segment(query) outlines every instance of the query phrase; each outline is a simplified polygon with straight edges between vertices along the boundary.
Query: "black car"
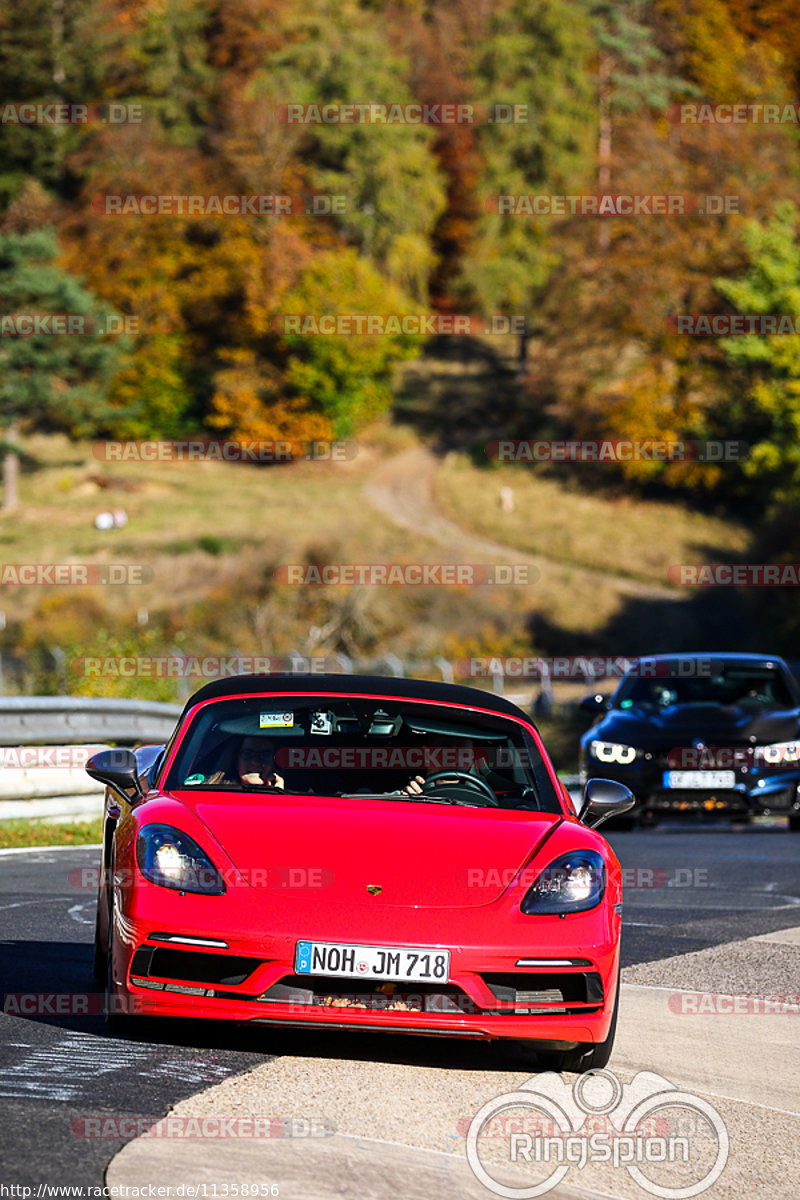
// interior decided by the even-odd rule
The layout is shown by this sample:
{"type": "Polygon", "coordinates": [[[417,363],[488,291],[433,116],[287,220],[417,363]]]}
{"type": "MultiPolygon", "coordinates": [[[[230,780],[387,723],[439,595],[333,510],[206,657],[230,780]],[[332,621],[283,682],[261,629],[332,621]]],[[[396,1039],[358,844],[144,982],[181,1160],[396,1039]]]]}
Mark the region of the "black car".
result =
{"type": "Polygon", "coordinates": [[[583,779],[599,775],[622,782],[636,795],[636,806],[630,811],[643,824],[652,824],[663,814],[723,814],[744,821],[757,814],[787,815],[790,829],[800,831],[800,688],[788,666],[778,657],[749,654],[695,653],[644,657],[634,662],[611,697],[587,696],[579,706],[600,719],[581,739],[580,770],[583,779]]]}

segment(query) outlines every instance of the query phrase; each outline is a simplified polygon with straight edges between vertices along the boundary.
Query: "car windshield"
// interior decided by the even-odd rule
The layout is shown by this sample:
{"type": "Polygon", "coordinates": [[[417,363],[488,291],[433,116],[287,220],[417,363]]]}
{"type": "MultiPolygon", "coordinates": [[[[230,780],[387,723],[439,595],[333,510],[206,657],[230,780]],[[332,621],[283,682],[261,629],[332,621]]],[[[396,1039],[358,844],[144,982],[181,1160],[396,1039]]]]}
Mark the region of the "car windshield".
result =
{"type": "Polygon", "coordinates": [[[736,663],[726,664],[713,663],[708,673],[673,677],[666,675],[655,678],[635,674],[624,679],[614,697],[613,706],[619,709],[639,708],[662,709],[678,704],[712,704],[757,709],[790,709],[795,704],[787,682],[778,667],[736,663]]]}
{"type": "Polygon", "coordinates": [[[214,700],[201,707],[183,736],[164,785],[168,788],[278,794],[341,796],[368,795],[427,803],[496,807],[562,813],[561,801],[534,740],[520,723],[494,714],[474,713],[455,706],[426,704],[393,698],[364,699],[289,695],[214,700]],[[420,790],[409,796],[404,790],[412,780],[421,780],[420,790]]]}

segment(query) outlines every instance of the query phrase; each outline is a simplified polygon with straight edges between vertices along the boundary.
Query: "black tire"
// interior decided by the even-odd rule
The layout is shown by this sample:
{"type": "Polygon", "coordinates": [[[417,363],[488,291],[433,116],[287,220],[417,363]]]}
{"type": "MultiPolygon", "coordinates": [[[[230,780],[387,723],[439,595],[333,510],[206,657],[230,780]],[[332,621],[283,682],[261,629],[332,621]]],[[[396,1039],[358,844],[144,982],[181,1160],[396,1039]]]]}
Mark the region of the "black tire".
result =
{"type": "Polygon", "coordinates": [[[102,985],[106,983],[107,975],[107,957],[106,952],[100,941],[99,916],[100,900],[98,900],[98,906],[95,925],[92,974],[97,983],[102,985]]]}
{"type": "Polygon", "coordinates": [[[112,953],[113,933],[113,900],[109,900],[109,914],[107,947],[105,955],[105,991],[103,1008],[106,1028],[110,1033],[124,1034],[130,1031],[132,1017],[128,1014],[119,1013],[113,992],[112,965],[113,957],[112,953]]]}
{"type": "Polygon", "coordinates": [[[788,827],[790,831],[796,832],[800,832],[800,814],[791,814],[788,819],[788,827]]]}
{"type": "Polygon", "coordinates": [[[602,1043],[583,1043],[568,1051],[536,1053],[542,1070],[561,1072],[565,1071],[580,1074],[605,1067],[610,1059],[615,1039],[620,995],[620,974],[618,970],[615,994],[614,1009],[608,1035],[602,1043]]]}

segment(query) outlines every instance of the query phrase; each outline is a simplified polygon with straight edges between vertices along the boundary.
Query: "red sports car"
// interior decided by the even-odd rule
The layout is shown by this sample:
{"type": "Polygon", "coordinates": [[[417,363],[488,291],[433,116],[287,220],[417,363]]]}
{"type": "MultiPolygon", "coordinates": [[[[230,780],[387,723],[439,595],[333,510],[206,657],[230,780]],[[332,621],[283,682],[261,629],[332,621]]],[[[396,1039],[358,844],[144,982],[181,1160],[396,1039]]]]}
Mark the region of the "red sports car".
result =
{"type": "Polygon", "coordinates": [[[551,1069],[584,1070],[603,1065],[610,1055],[617,1015],[622,888],[619,862],[594,826],[631,806],[633,796],[617,782],[589,780],[578,812],[557,777],[535,728],[523,711],[507,700],[467,687],[380,676],[238,676],[207,684],[188,701],[167,746],[100,752],[86,766],[90,774],[107,785],[95,953],[95,972],[107,985],[107,1016],[120,1022],[132,1015],[213,1018],[299,1026],[527,1040],[551,1069]]]}

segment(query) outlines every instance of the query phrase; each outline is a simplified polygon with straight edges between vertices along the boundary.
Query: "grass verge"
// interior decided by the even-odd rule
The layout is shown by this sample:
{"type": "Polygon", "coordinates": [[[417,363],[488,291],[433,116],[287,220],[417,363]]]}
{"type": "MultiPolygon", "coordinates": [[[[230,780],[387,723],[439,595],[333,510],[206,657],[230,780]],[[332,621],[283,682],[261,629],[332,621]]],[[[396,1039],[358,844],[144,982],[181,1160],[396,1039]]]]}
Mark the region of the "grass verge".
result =
{"type": "Polygon", "coordinates": [[[13,819],[0,822],[0,849],[66,845],[82,845],[102,842],[102,817],[86,822],[49,823],[24,819],[13,819]]]}
{"type": "Polygon", "coordinates": [[[437,477],[437,499],[448,516],[468,530],[532,555],[540,555],[565,565],[593,568],[645,583],[668,586],[668,569],[672,565],[713,561],[738,561],[748,554],[753,534],[738,523],[676,504],[630,497],[611,497],[588,493],[532,468],[508,465],[489,470],[476,468],[465,454],[448,454],[437,477]],[[512,488],[515,508],[509,513],[500,507],[501,488],[512,488]]]}

